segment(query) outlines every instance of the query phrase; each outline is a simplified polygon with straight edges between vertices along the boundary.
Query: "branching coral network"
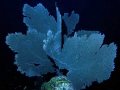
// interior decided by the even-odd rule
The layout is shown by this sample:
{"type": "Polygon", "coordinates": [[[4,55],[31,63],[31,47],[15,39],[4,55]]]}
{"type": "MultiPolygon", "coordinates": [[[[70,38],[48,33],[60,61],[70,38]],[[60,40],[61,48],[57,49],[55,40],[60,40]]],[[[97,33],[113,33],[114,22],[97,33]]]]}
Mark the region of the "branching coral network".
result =
{"type": "Polygon", "coordinates": [[[26,35],[23,34],[19,32],[11,33],[7,35],[6,39],[6,43],[12,51],[17,52],[17,54],[15,54],[15,62],[14,64],[18,66],[18,71],[19,71],[23,74],[25,73],[27,77],[40,76],[49,72],[53,73],[54,71],[55,73],[55,67],[54,69],[53,64],[50,59],[49,61],[48,55],[49,56],[53,59],[55,63],[59,68],[60,69],[66,69],[69,71],[66,76],[70,80],[73,85],[74,89],[77,90],[81,89],[86,86],[90,86],[91,85],[93,81],[98,81],[96,82],[100,83],[110,78],[111,71],[114,71],[114,60],[116,56],[116,52],[117,46],[113,43],[108,44],[110,45],[103,44],[103,42],[105,35],[100,33],[99,31],[91,31],[81,30],[77,32],[74,33],[74,37],[69,35],[74,31],[76,25],[79,21],[79,14],[74,13],[74,10],[69,17],[67,12],[62,17],[59,10],[57,6],[56,8],[57,18],[57,22],[54,17],[50,15],[47,9],[40,3],[36,6],[32,7],[27,4],[24,5],[23,10],[24,19],[23,22],[27,25],[28,29],[26,35]],[[62,29],[62,18],[65,23],[67,28],[67,34],[63,35],[64,39],[63,48],[62,47],[62,39],[61,35],[62,29]]]}

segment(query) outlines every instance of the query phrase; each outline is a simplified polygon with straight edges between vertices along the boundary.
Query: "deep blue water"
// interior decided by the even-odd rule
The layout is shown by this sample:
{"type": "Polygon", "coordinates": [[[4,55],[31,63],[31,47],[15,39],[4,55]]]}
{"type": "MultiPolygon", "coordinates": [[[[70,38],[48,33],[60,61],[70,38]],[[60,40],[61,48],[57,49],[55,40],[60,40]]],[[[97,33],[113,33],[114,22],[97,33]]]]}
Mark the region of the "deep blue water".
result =
{"type": "MultiPolygon", "coordinates": [[[[80,29],[87,30],[97,30],[105,34],[105,38],[104,43],[108,44],[112,42],[114,42],[118,45],[117,57],[115,60],[115,71],[111,73],[111,78],[103,83],[99,84],[95,82],[94,84],[85,90],[120,90],[120,86],[119,88],[120,82],[120,48],[119,50],[120,44],[120,1],[118,0],[0,0],[0,52],[0,65],[1,69],[0,78],[0,90],[23,90],[23,88],[27,86],[27,90],[31,90],[37,87],[34,86],[34,80],[37,80],[37,77],[31,78],[26,77],[19,72],[16,71],[17,67],[13,64],[14,60],[14,54],[8,47],[5,43],[5,37],[6,37],[8,33],[21,32],[25,34],[27,30],[27,28],[23,22],[23,18],[22,11],[23,5],[26,3],[32,6],[36,6],[38,3],[42,3],[54,17],[56,17],[55,2],[57,2],[57,7],[58,5],[61,14],[67,13],[71,13],[73,10],[80,15],[80,20],[78,24],[77,25],[76,30],[82,30],[80,29]]],[[[51,76],[56,74],[50,74],[44,77],[45,78],[40,79],[41,81],[42,82],[49,79],[51,76]]]]}

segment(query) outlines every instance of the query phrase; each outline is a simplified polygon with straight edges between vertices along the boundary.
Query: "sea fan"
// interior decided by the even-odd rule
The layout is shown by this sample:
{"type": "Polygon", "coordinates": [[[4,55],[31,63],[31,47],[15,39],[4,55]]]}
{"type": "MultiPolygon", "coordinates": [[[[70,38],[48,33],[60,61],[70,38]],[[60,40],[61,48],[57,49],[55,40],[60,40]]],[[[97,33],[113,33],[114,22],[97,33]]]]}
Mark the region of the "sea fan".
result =
{"type": "Polygon", "coordinates": [[[114,60],[116,56],[116,52],[117,46],[113,43],[108,44],[110,45],[103,45],[102,46],[105,35],[100,33],[99,31],[89,31],[83,30],[76,32],[75,32],[73,37],[69,37],[69,35],[73,32],[74,32],[75,27],[79,20],[79,15],[74,13],[74,10],[68,18],[68,13],[65,13],[63,17],[62,18],[57,6],[56,9],[57,17],[57,21],[55,21],[54,17],[50,15],[48,11],[41,3],[34,7],[28,6],[30,5],[25,4],[23,8],[23,15],[25,16],[23,22],[28,26],[28,30],[26,35],[25,35],[21,33],[15,33],[9,34],[6,38],[6,44],[10,46],[8,47],[15,52],[18,52],[15,56],[15,63],[18,67],[18,72],[19,70],[22,74],[25,73],[28,77],[35,76],[41,76],[42,74],[46,74],[49,72],[55,72],[55,68],[53,67],[53,63],[48,59],[47,55],[51,57],[59,68],[60,69],[66,69],[70,72],[67,73],[67,78],[71,81],[73,85],[75,90],[77,90],[81,89],[86,86],[90,86],[91,85],[93,81],[97,81],[99,83],[110,78],[111,71],[115,70],[114,69],[114,60]],[[63,49],[61,43],[62,39],[61,34],[62,30],[61,25],[62,19],[63,19],[67,27],[67,33],[64,37],[64,40],[63,49]]]}

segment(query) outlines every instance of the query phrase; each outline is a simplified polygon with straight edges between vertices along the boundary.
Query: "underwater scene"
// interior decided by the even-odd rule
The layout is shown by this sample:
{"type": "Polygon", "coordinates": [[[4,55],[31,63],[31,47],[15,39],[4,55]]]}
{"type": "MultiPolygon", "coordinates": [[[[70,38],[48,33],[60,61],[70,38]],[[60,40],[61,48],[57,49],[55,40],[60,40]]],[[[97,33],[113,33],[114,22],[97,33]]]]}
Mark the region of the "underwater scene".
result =
{"type": "Polygon", "coordinates": [[[120,54],[120,1],[118,0],[114,1],[114,0],[61,0],[13,0],[1,0],[0,11],[1,11],[0,18],[1,22],[0,25],[0,35],[1,41],[0,46],[1,64],[0,62],[1,69],[0,90],[97,90],[120,90],[120,54]]]}

